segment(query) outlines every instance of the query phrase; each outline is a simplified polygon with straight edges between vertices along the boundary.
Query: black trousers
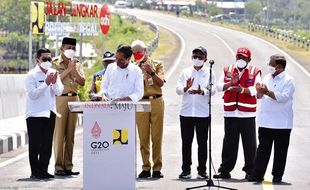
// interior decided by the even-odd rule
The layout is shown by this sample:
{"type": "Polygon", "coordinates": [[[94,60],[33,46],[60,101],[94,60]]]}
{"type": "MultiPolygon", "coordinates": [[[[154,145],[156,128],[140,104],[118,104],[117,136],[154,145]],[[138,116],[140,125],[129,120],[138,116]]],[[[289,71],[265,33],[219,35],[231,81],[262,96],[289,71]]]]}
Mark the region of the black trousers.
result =
{"type": "Polygon", "coordinates": [[[38,175],[46,174],[47,172],[50,159],[52,150],[52,144],[55,122],[55,114],[52,112],[50,112],[50,118],[42,117],[30,117],[26,119],[28,135],[29,139],[29,159],[31,170],[31,175],[40,176],[38,175]]]}
{"type": "Polygon", "coordinates": [[[182,171],[185,172],[191,172],[192,156],[191,158],[192,152],[192,144],[195,128],[196,130],[196,135],[198,146],[198,168],[197,166],[198,173],[206,173],[207,150],[208,130],[210,119],[209,117],[202,117],[204,118],[196,117],[188,117],[180,116],[181,131],[182,145],[182,171]]]}
{"type": "Polygon", "coordinates": [[[222,157],[222,162],[220,167],[218,171],[221,173],[228,173],[232,171],[236,163],[238,154],[239,140],[240,134],[241,136],[243,148],[245,164],[242,170],[246,172],[247,174],[251,174],[254,168],[255,157],[256,151],[256,145],[257,147],[256,140],[255,117],[248,118],[224,117],[225,127],[225,133],[223,142],[222,157]]]}
{"type": "Polygon", "coordinates": [[[282,177],[284,173],[286,162],[288,149],[289,145],[291,129],[274,129],[264,128],[260,127],[258,131],[259,135],[259,143],[257,151],[257,155],[254,172],[254,176],[258,177],[259,178],[263,178],[265,174],[268,163],[270,158],[272,147],[273,143],[274,145],[274,159],[273,163],[272,174],[275,178],[282,179],[282,177]]]}

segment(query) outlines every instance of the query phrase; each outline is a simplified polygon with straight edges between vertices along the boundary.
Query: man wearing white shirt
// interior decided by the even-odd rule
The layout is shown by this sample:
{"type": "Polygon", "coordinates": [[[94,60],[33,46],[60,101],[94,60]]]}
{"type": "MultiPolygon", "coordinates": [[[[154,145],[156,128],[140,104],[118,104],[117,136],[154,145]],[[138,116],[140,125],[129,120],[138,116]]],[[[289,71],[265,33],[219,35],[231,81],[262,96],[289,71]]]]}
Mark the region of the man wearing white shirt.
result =
{"type": "Polygon", "coordinates": [[[295,90],[295,86],[292,77],[285,72],[286,60],[284,56],[276,54],[270,57],[270,61],[268,66],[270,70],[270,74],[266,75],[263,80],[263,83],[256,86],[257,90],[257,96],[262,99],[260,113],[258,118],[259,132],[259,145],[257,151],[257,155],[254,172],[248,181],[255,181],[259,182],[264,180],[264,177],[271,153],[272,148],[272,144],[274,144],[274,159],[272,171],[273,178],[273,182],[277,183],[282,181],[282,177],[284,173],[290,138],[291,129],[293,128],[293,95],[295,90]]]}
{"type": "Polygon", "coordinates": [[[54,133],[55,119],[58,114],[56,111],[56,95],[58,96],[62,94],[64,87],[60,80],[58,73],[54,70],[50,68],[52,59],[50,50],[44,48],[37,50],[36,59],[37,63],[36,67],[29,71],[26,78],[26,90],[27,94],[26,113],[26,119],[29,142],[29,159],[31,170],[31,178],[54,178],[54,176],[48,173],[48,167],[51,154],[53,134],[54,133]]]}
{"type": "MultiPolygon", "coordinates": [[[[207,50],[202,46],[195,48],[192,52],[192,58],[193,66],[190,67],[183,70],[180,75],[177,84],[176,91],[178,95],[182,95],[182,105],[180,113],[181,136],[182,140],[182,172],[178,177],[182,179],[187,179],[191,177],[191,167],[192,161],[191,156],[192,144],[195,128],[196,132],[198,147],[198,168],[197,166],[198,173],[197,178],[207,178],[206,168],[207,154],[207,142],[208,128],[210,120],[209,113],[209,92],[208,87],[210,87],[210,76],[209,69],[204,64],[207,59],[207,50]]],[[[213,71],[212,72],[211,82],[214,84],[215,80],[215,75],[213,71]]],[[[212,90],[212,95],[215,95],[215,90],[212,90]]]]}
{"type": "Polygon", "coordinates": [[[143,82],[143,77],[141,69],[137,66],[131,63],[130,59],[132,55],[132,51],[131,46],[127,45],[121,45],[117,48],[115,59],[116,57],[116,62],[108,65],[105,75],[105,79],[101,85],[101,89],[98,93],[98,95],[101,95],[103,101],[129,101],[138,102],[143,96],[144,91],[143,82]]]}
{"type": "Polygon", "coordinates": [[[241,135],[244,155],[244,167],[241,169],[246,173],[245,178],[249,178],[253,170],[256,151],[256,126],[255,122],[257,101],[255,84],[260,83],[261,81],[261,72],[257,67],[250,65],[251,57],[251,51],[245,47],[241,47],[237,49],[235,64],[224,67],[224,71],[219,80],[217,87],[218,91],[224,91],[223,99],[224,103],[224,124],[225,132],[223,141],[222,156],[222,162],[218,171],[219,173],[214,175],[213,177],[227,179],[231,178],[230,172],[234,169],[238,155],[239,139],[241,135]]]}

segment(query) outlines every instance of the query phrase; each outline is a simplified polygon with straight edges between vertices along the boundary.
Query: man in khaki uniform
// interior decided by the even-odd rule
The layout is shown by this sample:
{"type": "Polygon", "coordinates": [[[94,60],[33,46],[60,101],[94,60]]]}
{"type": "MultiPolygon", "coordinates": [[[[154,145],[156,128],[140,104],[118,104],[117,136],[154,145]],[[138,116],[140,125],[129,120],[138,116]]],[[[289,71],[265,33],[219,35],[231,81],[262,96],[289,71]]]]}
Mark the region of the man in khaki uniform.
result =
{"type": "Polygon", "coordinates": [[[143,163],[142,168],[143,171],[139,174],[139,178],[146,178],[151,177],[151,169],[153,170],[152,177],[155,178],[162,178],[163,174],[161,173],[162,165],[162,147],[163,129],[164,107],[164,102],[162,96],[162,90],[161,88],[164,84],[164,69],[162,63],[152,60],[147,54],[147,49],[143,41],[137,40],[132,43],[132,47],[134,58],[137,64],[142,69],[144,78],[144,95],[142,101],[150,101],[151,105],[151,112],[137,113],[136,117],[137,121],[138,132],[140,141],[140,150],[142,158],[143,163]],[[150,155],[150,139],[152,142],[152,153],[153,167],[152,167],[149,159],[150,155]]]}
{"type": "Polygon", "coordinates": [[[74,138],[77,119],[77,113],[71,113],[68,107],[68,101],[79,101],[78,92],[78,85],[84,86],[85,82],[84,74],[83,69],[81,64],[78,60],[74,58],[76,45],[76,39],[72,38],[64,37],[62,43],[61,49],[61,54],[53,60],[52,64],[55,69],[60,73],[60,77],[62,82],[64,86],[63,94],[56,99],[57,112],[61,114],[61,118],[57,118],[56,121],[54,135],[54,143],[55,165],[55,175],[65,176],[68,175],[78,175],[80,172],[72,172],[73,165],[72,161],[74,142],[74,138]]]}

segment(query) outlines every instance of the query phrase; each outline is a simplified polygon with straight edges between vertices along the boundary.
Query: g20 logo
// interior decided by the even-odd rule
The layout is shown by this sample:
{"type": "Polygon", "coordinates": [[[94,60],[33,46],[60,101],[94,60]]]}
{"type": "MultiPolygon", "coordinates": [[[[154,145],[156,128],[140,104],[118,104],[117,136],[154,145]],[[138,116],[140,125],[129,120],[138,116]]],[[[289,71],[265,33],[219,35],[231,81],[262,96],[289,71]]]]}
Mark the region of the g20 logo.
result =
{"type": "Polygon", "coordinates": [[[107,149],[109,146],[109,142],[105,141],[101,142],[99,141],[95,141],[97,142],[91,142],[91,148],[94,150],[98,150],[107,149]]]}

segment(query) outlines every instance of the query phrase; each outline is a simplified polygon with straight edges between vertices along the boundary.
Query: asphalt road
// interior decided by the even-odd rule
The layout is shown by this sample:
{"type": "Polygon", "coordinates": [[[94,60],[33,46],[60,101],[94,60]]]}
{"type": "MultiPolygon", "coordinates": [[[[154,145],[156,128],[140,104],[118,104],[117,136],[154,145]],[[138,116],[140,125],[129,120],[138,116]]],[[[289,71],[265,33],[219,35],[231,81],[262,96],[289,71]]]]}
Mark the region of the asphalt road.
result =
{"type": "MultiPolygon", "coordinates": [[[[138,10],[126,10],[127,12],[135,15],[139,18],[153,22],[174,32],[181,38],[181,45],[177,47],[170,47],[179,49],[179,56],[171,55],[176,58],[174,63],[165,63],[166,67],[170,67],[166,74],[167,82],[164,87],[165,111],[165,121],[163,153],[164,159],[163,171],[165,178],[158,180],[137,180],[136,186],[138,190],[177,190],[199,185],[205,185],[205,181],[195,179],[195,173],[197,165],[197,159],[196,142],[193,143],[193,159],[192,172],[194,178],[190,180],[179,180],[178,175],[181,171],[181,143],[178,114],[180,109],[181,97],[177,96],[175,92],[176,81],[178,76],[182,69],[191,65],[191,52],[194,47],[202,45],[206,47],[208,51],[208,58],[215,60],[214,69],[218,79],[225,65],[234,63],[234,53],[239,46],[248,46],[252,51],[252,64],[261,68],[264,76],[267,72],[267,64],[270,55],[277,53],[283,54],[285,53],[271,44],[247,34],[223,28],[187,20],[186,19],[138,10]]],[[[272,179],[271,170],[272,157],[265,177],[266,181],[261,184],[256,184],[244,181],[244,172],[242,172],[243,160],[243,153],[242,148],[240,145],[238,160],[235,168],[232,172],[232,179],[228,180],[213,181],[217,184],[228,187],[247,190],[270,189],[310,189],[310,182],[308,172],[310,168],[310,150],[308,147],[310,144],[309,120],[310,110],[310,75],[299,67],[295,61],[291,59],[286,55],[288,60],[287,71],[295,78],[296,90],[294,98],[294,128],[292,133],[286,169],[283,179],[284,183],[277,185],[273,185],[269,182],[272,179]]],[[[58,178],[48,181],[37,181],[29,180],[29,168],[26,148],[1,156],[0,171],[1,180],[0,189],[82,189],[83,177],[83,172],[80,176],[68,178],[58,178]],[[11,163],[3,162],[6,158],[11,158],[17,154],[20,158],[16,161],[11,163]]],[[[213,164],[216,171],[219,166],[221,161],[220,155],[222,147],[223,131],[223,122],[222,93],[217,93],[212,99],[212,152],[213,164]]],[[[82,153],[82,128],[79,128],[76,138],[74,158],[75,170],[82,171],[83,167],[82,153]]],[[[140,153],[137,151],[137,174],[141,171],[141,164],[140,153]]],[[[53,160],[51,160],[49,172],[53,173],[53,160]]]]}

